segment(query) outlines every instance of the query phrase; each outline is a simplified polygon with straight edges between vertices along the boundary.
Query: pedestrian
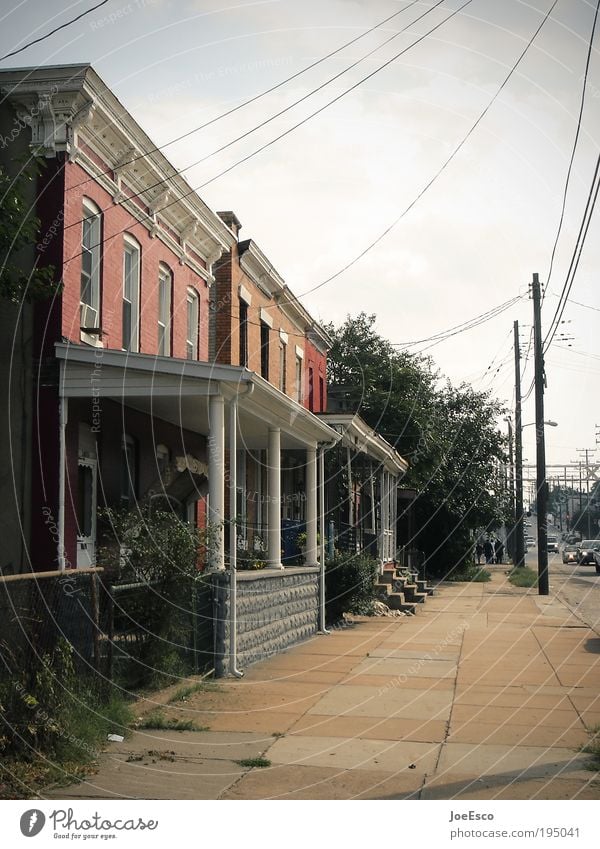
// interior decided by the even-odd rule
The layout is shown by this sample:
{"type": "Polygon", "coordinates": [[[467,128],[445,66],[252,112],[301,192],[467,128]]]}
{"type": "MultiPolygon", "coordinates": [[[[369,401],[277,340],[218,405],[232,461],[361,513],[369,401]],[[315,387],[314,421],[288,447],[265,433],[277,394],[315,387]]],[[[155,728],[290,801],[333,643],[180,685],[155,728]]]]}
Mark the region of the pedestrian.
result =
{"type": "Polygon", "coordinates": [[[495,562],[500,565],[503,562],[504,546],[501,540],[497,539],[494,544],[495,552],[495,562]]]}
{"type": "Polygon", "coordinates": [[[481,558],[483,554],[484,550],[484,548],[481,542],[482,541],[478,541],[475,548],[477,559],[477,564],[480,565],[481,563],[481,558]]]}
{"type": "Polygon", "coordinates": [[[492,543],[490,539],[486,539],[484,543],[483,547],[486,563],[488,564],[492,563],[494,553],[494,549],[492,543]]]}

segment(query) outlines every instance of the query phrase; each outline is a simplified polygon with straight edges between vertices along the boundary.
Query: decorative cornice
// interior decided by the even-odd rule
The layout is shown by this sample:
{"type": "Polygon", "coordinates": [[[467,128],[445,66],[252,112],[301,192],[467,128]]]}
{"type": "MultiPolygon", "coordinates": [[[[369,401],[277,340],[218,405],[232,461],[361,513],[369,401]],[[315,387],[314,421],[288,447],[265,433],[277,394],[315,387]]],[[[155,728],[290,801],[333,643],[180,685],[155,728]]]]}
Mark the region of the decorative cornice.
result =
{"type": "MultiPolygon", "coordinates": [[[[66,151],[73,162],[86,162],[87,170],[109,191],[115,202],[122,204],[131,212],[133,207],[120,186],[121,178],[126,174],[128,187],[142,199],[157,183],[166,186],[171,195],[168,208],[160,215],[167,226],[177,233],[193,219],[197,222],[196,235],[188,240],[190,247],[206,260],[209,269],[206,277],[211,278],[210,263],[235,243],[235,236],[221,220],[201,199],[165,157],[89,65],[71,65],[0,71],[0,87],[5,98],[12,102],[19,113],[19,122],[32,128],[32,145],[49,157],[66,151]],[[106,165],[105,170],[84,154],[80,141],[94,152],[106,165]],[[108,168],[115,174],[115,179],[104,173],[108,168]],[[149,152],[141,158],[137,158],[145,151],[149,152]]],[[[157,195],[153,193],[155,215],[145,216],[141,209],[135,215],[150,231],[158,235],[158,222],[151,219],[161,210],[157,195]]]]}

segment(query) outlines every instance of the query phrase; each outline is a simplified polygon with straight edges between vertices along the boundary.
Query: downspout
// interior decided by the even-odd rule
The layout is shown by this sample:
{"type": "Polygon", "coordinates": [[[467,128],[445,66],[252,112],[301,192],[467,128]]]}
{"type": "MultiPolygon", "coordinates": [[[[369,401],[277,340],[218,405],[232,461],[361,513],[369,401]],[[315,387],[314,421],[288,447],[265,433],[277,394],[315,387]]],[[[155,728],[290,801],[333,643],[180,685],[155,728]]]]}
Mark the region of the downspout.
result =
{"type": "Polygon", "coordinates": [[[320,543],[320,565],[319,588],[319,633],[327,635],[332,633],[326,629],[325,606],[326,595],[325,588],[325,486],[324,460],[325,450],[335,446],[338,441],[337,439],[327,443],[320,443],[319,448],[319,521],[320,543]]]}
{"type": "Polygon", "coordinates": [[[230,645],[229,674],[241,679],[245,673],[237,668],[237,537],[235,525],[236,513],[237,479],[237,440],[238,400],[240,396],[252,394],[255,384],[249,383],[244,392],[239,393],[231,402],[230,411],[229,453],[230,497],[230,555],[229,559],[230,575],[230,645]]]}
{"type": "MultiPolygon", "coordinates": [[[[60,395],[59,408],[59,493],[58,516],[58,570],[63,572],[66,568],[65,545],[65,497],[66,477],[65,473],[66,453],[66,428],[68,420],[68,398],[60,395]]],[[[60,364],[59,387],[59,391],[63,384],[63,363],[61,360],[60,364]]]]}

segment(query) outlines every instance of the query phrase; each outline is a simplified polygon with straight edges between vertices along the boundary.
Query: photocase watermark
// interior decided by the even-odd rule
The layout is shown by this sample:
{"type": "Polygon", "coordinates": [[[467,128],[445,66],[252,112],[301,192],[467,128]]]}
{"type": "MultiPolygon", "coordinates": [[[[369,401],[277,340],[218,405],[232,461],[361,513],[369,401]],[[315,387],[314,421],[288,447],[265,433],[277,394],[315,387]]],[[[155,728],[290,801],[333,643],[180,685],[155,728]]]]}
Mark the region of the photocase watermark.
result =
{"type": "Polygon", "coordinates": [[[49,91],[41,94],[37,102],[28,113],[23,112],[13,119],[13,129],[6,136],[0,136],[0,148],[4,149],[17,139],[23,130],[31,125],[31,123],[43,110],[47,108],[53,95],[58,92],[58,88],[55,84],[49,91]]]}
{"type": "Polygon", "coordinates": [[[96,348],[94,352],[94,368],[90,377],[91,391],[91,414],[92,424],[90,429],[93,434],[101,433],[101,424],[102,408],[100,402],[100,389],[104,350],[101,348],[96,348]]]}
{"type": "Polygon", "coordinates": [[[64,221],[64,210],[61,210],[56,217],[46,232],[43,239],[36,246],[38,251],[42,253],[46,251],[47,248],[51,243],[59,231],[64,221]]]}
{"type": "Polygon", "coordinates": [[[279,68],[286,65],[291,65],[294,61],[292,56],[287,55],[283,57],[258,59],[250,62],[224,65],[205,71],[199,71],[189,77],[174,84],[156,90],[144,97],[147,103],[169,100],[178,95],[195,89],[198,84],[237,75],[243,75],[271,68],[279,68]]]}
{"type": "Polygon", "coordinates": [[[460,637],[463,633],[469,629],[469,625],[465,622],[452,629],[441,642],[436,645],[435,649],[431,652],[424,653],[422,657],[415,660],[409,667],[406,673],[399,674],[387,684],[379,688],[378,695],[383,695],[391,689],[398,688],[407,682],[410,677],[416,675],[429,663],[438,659],[444,648],[448,647],[456,637],[460,637]]]}
{"type": "Polygon", "coordinates": [[[89,22],[89,26],[92,31],[99,30],[117,23],[137,12],[160,5],[160,0],[135,0],[117,9],[113,10],[108,14],[102,17],[89,22]]]}

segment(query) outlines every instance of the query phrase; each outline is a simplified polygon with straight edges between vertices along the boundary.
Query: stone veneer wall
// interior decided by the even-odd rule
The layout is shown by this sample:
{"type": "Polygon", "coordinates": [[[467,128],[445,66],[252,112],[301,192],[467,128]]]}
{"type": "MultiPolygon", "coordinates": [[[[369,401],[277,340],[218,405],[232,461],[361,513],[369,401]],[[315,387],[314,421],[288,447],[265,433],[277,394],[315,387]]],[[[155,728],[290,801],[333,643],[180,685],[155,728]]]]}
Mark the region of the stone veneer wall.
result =
{"type": "MultiPolygon", "coordinates": [[[[243,571],[237,573],[237,667],[242,670],[250,664],[276,654],[293,645],[309,638],[317,633],[319,609],[319,568],[311,567],[251,572],[243,571]]],[[[230,573],[221,573],[215,577],[216,590],[215,653],[215,671],[218,676],[229,673],[230,592],[230,573]]]]}

